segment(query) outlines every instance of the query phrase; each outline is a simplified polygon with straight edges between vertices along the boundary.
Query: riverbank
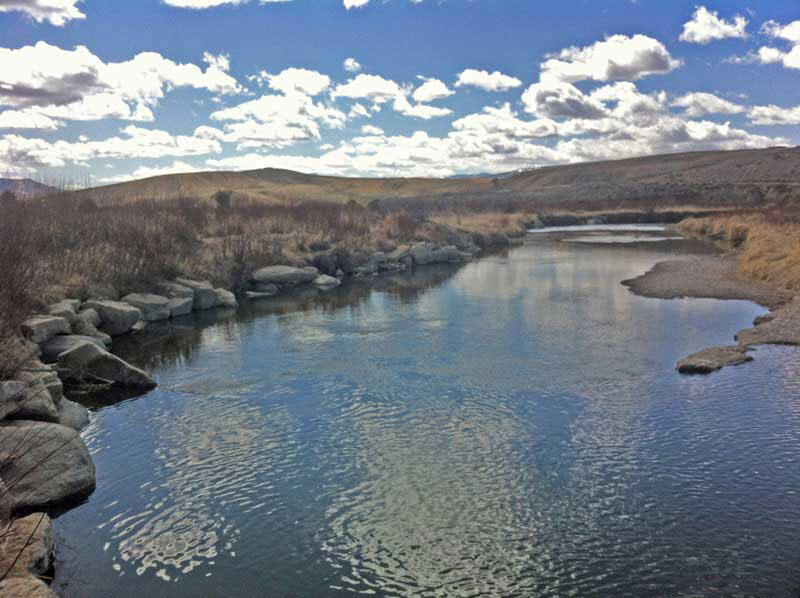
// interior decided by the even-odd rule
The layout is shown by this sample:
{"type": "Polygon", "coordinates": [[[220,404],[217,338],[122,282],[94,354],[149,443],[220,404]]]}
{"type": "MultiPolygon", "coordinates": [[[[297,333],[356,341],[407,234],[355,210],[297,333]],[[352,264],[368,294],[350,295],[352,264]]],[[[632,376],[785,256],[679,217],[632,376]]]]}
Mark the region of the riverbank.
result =
{"type": "Polygon", "coordinates": [[[741,270],[744,257],[740,251],[717,256],[695,256],[658,263],[647,273],[621,283],[636,294],[652,298],[671,299],[688,297],[751,301],[769,309],[770,313],[756,318],[752,327],[738,332],[734,338],[736,344],[723,347],[711,347],[680,360],[676,366],[679,372],[688,374],[709,373],[730,365],[739,365],[753,359],[751,353],[757,346],[769,344],[800,345],[800,299],[793,291],[744,276],[741,270]]]}

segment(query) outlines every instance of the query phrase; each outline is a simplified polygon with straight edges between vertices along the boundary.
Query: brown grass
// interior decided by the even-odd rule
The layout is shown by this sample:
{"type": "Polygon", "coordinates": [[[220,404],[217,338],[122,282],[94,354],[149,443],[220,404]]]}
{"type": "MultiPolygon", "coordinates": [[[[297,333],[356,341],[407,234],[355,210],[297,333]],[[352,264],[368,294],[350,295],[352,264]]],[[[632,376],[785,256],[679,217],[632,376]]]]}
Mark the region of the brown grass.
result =
{"type": "Polygon", "coordinates": [[[762,281],[791,290],[800,291],[800,211],[779,207],[759,213],[753,212],[724,217],[704,218],[690,218],[679,224],[682,230],[691,235],[709,238],[740,250],[740,272],[746,277],[762,281]]]}
{"type": "Polygon", "coordinates": [[[537,222],[538,216],[528,213],[490,212],[452,212],[435,214],[430,217],[432,222],[458,230],[473,233],[502,234],[511,237],[518,237],[526,234],[529,224],[537,222]]]}

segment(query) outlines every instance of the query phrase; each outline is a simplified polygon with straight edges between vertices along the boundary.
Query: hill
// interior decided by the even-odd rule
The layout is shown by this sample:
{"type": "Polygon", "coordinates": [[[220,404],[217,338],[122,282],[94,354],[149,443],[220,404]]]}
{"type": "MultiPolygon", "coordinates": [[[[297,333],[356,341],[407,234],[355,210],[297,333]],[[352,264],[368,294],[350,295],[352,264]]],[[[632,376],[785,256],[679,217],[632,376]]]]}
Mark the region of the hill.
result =
{"type": "Polygon", "coordinates": [[[352,178],[313,175],[272,168],[239,172],[209,172],[166,175],[85,190],[70,194],[79,198],[88,197],[101,204],[114,204],[143,199],[210,198],[217,190],[228,190],[259,200],[276,203],[293,203],[306,200],[342,202],[354,201],[380,208],[401,207],[414,210],[469,208],[536,209],[609,209],[688,205],[709,206],[757,206],[769,202],[794,201],[800,199],[800,148],[780,147],[754,150],[696,152],[544,167],[505,175],[439,179],[429,178],[352,178]]]}
{"type": "Polygon", "coordinates": [[[57,191],[56,188],[38,182],[31,179],[22,179],[0,178],[0,193],[9,191],[20,197],[28,198],[31,197],[37,197],[51,194],[57,191]]]}

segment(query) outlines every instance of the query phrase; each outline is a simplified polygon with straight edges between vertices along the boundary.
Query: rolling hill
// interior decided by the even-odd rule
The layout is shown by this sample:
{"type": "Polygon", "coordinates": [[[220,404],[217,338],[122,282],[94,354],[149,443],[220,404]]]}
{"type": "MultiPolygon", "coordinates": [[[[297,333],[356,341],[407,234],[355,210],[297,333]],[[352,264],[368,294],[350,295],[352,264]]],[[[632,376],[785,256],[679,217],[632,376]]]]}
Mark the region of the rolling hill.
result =
{"type": "Polygon", "coordinates": [[[344,202],[353,201],[375,207],[417,209],[449,209],[461,206],[484,209],[491,206],[507,209],[608,209],[695,205],[759,206],[767,202],[800,200],[800,148],[779,147],[753,150],[697,152],[544,167],[503,176],[437,179],[429,178],[353,178],[312,175],[272,168],[239,172],[209,172],[166,175],[79,191],[69,194],[77,198],[90,197],[99,204],[113,204],[143,199],[210,198],[216,191],[227,190],[261,201],[288,203],[309,200],[344,202]]]}

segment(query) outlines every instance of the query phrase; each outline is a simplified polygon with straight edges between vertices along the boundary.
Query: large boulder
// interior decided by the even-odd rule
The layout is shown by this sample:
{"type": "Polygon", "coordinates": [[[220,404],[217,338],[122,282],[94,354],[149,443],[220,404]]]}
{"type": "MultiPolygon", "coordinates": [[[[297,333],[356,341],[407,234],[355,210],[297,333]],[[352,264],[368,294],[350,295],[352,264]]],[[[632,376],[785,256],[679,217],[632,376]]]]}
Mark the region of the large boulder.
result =
{"type": "Polygon", "coordinates": [[[141,312],[138,308],[123,302],[107,300],[91,300],[86,302],[85,306],[95,310],[99,315],[101,319],[101,330],[112,336],[120,335],[129,332],[135,323],[141,319],[141,312]]]}
{"type": "Polygon", "coordinates": [[[238,307],[238,302],[233,292],[220,288],[215,290],[217,297],[217,306],[222,307],[227,307],[234,308],[238,307]]]}
{"type": "Polygon", "coordinates": [[[36,359],[32,359],[17,375],[18,381],[22,383],[24,389],[21,395],[16,395],[16,406],[6,415],[7,419],[44,421],[49,422],[58,422],[58,401],[62,399],[63,389],[62,383],[54,372],[36,359]]]}
{"type": "Polygon", "coordinates": [[[74,335],[90,337],[102,342],[106,348],[110,348],[113,342],[111,336],[99,330],[93,322],[93,318],[92,314],[96,315],[95,311],[91,309],[78,314],[72,326],[74,335]]]}
{"type": "Polygon", "coordinates": [[[97,327],[101,325],[102,321],[97,311],[91,308],[81,310],[78,314],[78,319],[97,327]]]}
{"type": "Polygon", "coordinates": [[[156,387],[156,383],[147,373],[92,343],[84,342],[73,347],[58,356],[59,367],[69,372],[71,376],[79,379],[87,374],[110,381],[119,386],[149,389],[156,387]]]}
{"type": "Polygon", "coordinates": [[[42,360],[46,363],[53,363],[57,361],[60,354],[84,342],[90,342],[101,348],[105,348],[104,342],[100,339],[89,336],[79,335],[67,335],[55,337],[41,346],[42,352],[42,360]]]}
{"type": "Polygon", "coordinates": [[[193,289],[175,282],[163,282],[158,285],[159,292],[169,298],[193,298],[195,293],[193,289]]]}
{"type": "Polygon", "coordinates": [[[426,265],[434,262],[435,258],[434,253],[436,250],[436,245],[429,242],[421,242],[414,245],[409,252],[414,264],[419,265],[426,265]]]}
{"type": "Polygon", "coordinates": [[[169,299],[160,295],[141,293],[134,293],[123,297],[122,301],[138,308],[141,312],[142,319],[148,322],[154,322],[169,319],[171,315],[171,310],[169,306],[169,299]]]}
{"type": "Polygon", "coordinates": [[[217,304],[217,295],[211,284],[205,281],[196,281],[183,278],[179,278],[174,282],[179,285],[188,288],[192,290],[194,303],[193,309],[198,310],[204,310],[214,308],[217,304]]]}
{"type": "Polygon", "coordinates": [[[270,283],[255,283],[253,286],[253,290],[259,294],[271,296],[276,294],[280,291],[277,285],[270,283]]]}
{"type": "Polygon", "coordinates": [[[340,280],[334,277],[323,274],[316,278],[313,282],[315,286],[323,290],[328,290],[337,287],[341,284],[340,280]]]}
{"type": "Polygon", "coordinates": [[[24,336],[33,342],[39,344],[43,343],[60,334],[69,334],[71,330],[69,322],[66,318],[61,317],[40,315],[28,319],[21,325],[21,329],[24,336]]]}
{"type": "Polygon", "coordinates": [[[58,423],[64,426],[80,431],[89,424],[89,413],[87,408],[79,404],[68,399],[64,398],[58,403],[58,423]]]}
{"type": "Polygon", "coordinates": [[[184,316],[190,314],[193,310],[194,300],[192,291],[192,295],[188,297],[174,297],[170,299],[168,305],[170,309],[171,315],[172,318],[184,316]]]}
{"type": "Polygon", "coordinates": [[[315,255],[312,261],[312,265],[317,268],[321,272],[330,275],[334,275],[338,267],[337,261],[335,255],[328,253],[315,255]]]}
{"type": "Polygon", "coordinates": [[[25,397],[27,386],[24,382],[17,380],[0,382],[0,420],[4,419],[15,412],[25,397]]]}
{"type": "Polygon", "coordinates": [[[32,421],[0,421],[0,477],[6,485],[12,501],[13,513],[25,513],[61,505],[84,498],[95,489],[95,468],[87,448],[75,430],[58,424],[32,421]]]}
{"type": "Polygon", "coordinates": [[[299,268],[283,265],[278,265],[259,269],[252,276],[252,281],[257,284],[269,284],[291,286],[313,282],[320,273],[315,267],[299,268]]]}
{"type": "Polygon", "coordinates": [[[65,318],[72,324],[77,314],[77,311],[80,307],[81,302],[78,300],[65,299],[57,303],[53,304],[48,307],[48,314],[52,316],[61,317],[65,318]]]}
{"type": "Polygon", "coordinates": [[[7,578],[17,578],[31,576],[44,576],[49,573],[53,564],[54,550],[54,537],[50,517],[43,513],[35,513],[24,517],[6,521],[0,521],[0,571],[7,578]]]}

